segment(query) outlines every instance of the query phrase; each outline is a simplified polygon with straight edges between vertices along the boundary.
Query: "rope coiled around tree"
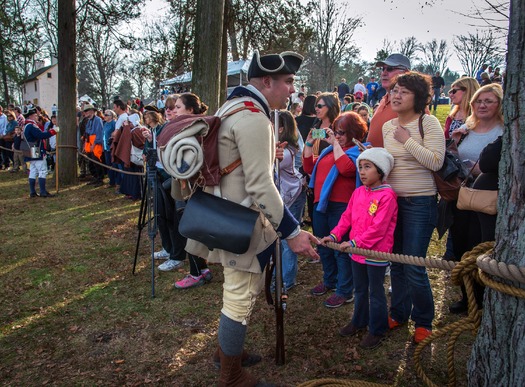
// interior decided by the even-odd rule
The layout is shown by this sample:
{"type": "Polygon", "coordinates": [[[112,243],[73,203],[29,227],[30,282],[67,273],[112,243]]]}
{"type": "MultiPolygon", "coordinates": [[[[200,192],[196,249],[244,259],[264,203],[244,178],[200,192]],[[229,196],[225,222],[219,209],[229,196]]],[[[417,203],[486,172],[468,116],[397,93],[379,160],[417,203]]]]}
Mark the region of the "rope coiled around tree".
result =
{"type": "MultiPolygon", "coordinates": [[[[507,280],[525,284],[525,269],[494,260],[491,256],[494,246],[494,242],[483,242],[470,251],[464,254],[460,262],[449,261],[430,257],[417,257],[399,254],[394,254],[352,247],[341,248],[339,244],[328,242],[326,246],[338,251],[406,264],[435,268],[452,271],[452,282],[456,285],[464,284],[466,289],[468,301],[468,313],[466,317],[445,327],[438,331],[434,331],[417,346],[414,355],[414,361],[416,372],[427,386],[436,386],[425,373],[421,364],[421,354],[424,348],[432,343],[435,339],[449,335],[447,342],[447,358],[448,386],[455,386],[457,382],[454,363],[454,352],[457,339],[464,331],[471,330],[475,336],[481,323],[482,310],[479,309],[474,293],[474,280],[498,291],[517,297],[525,298],[525,289],[502,283],[492,279],[489,275],[497,276],[507,280]]],[[[354,381],[338,379],[320,379],[301,383],[298,387],[375,386],[383,386],[385,385],[360,381],[354,381]]]]}

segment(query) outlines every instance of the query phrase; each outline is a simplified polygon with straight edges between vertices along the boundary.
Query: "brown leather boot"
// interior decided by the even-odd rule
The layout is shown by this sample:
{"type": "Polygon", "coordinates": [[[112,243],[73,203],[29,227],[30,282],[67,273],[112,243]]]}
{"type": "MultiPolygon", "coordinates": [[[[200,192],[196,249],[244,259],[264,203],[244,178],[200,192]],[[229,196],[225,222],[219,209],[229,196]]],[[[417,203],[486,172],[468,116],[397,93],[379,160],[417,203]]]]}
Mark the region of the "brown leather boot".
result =
{"type": "Polygon", "coordinates": [[[218,384],[219,387],[255,387],[257,384],[257,379],[241,367],[241,359],[242,355],[236,356],[226,356],[219,347],[220,366],[221,364],[220,376],[218,384]]]}
{"type": "MultiPolygon", "coordinates": [[[[243,352],[241,356],[241,363],[242,367],[250,367],[258,363],[262,360],[261,356],[257,354],[253,354],[249,353],[245,350],[243,350],[243,352]]],[[[218,346],[213,356],[213,361],[216,368],[216,369],[220,369],[221,368],[220,361],[219,348],[218,346]]]]}

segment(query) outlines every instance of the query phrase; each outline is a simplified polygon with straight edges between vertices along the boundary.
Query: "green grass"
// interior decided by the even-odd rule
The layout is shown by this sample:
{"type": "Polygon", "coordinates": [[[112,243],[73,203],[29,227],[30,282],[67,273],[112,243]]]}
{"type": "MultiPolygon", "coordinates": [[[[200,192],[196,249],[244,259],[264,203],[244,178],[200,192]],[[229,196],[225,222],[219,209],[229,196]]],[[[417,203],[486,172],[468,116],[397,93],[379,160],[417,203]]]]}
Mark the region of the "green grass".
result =
{"type": "MultiPolygon", "coordinates": [[[[187,274],[188,267],[169,273],[155,272],[156,297],[151,299],[150,242],[144,229],[136,275],[131,273],[137,232],[136,225],[140,203],[133,203],[114,194],[114,190],[81,185],[61,190],[57,198],[28,200],[26,175],[1,172],[0,177],[0,305],[0,384],[5,386],[54,385],[58,386],[93,385],[144,385],[207,386],[216,384],[218,375],[210,359],[217,345],[216,335],[222,300],[222,267],[212,264],[213,281],[206,286],[185,291],[173,290],[173,283],[187,274]]],[[[422,381],[415,375],[411,342],[412,324],[393,332],[380,348],[371,352],[358,348],[360,337],[340,338],[337,331],[351,320],[352,304],[330,311],[322,305],[323,297],[312,297],[308,291],[322,278],[321,265],[311,265],[300,257],[298,279],[300,284],[290,292],[285,318],[286,362],[285,366],[276,366],[274,360],[274,314],[261,295],[249,326],[246,347],[261,354],[264,360],[249,372],[288,387],[317,378],[332,377],[406,386],[422,385],[422,381]]],[[[436,330],[459,319],[448,314],[448,304],[457,297],[458,291],[450,284],[449,273],[429,269],[436,305],[436,330]]],[[[447,384],[445,348],[445,339],[440,339],[423,353],[423,366],[433,381],[439,385],[447,384]]],[[[466,385],[465,370],[473,336],[468,333],[460,337],[456,353],[459,385],[466,385]]],[[[443,252],[443,242],[434,237],[428,254],[440,256],[443,252]]],[[[446,108],[439,106],[438,115],[446,108]]]]}

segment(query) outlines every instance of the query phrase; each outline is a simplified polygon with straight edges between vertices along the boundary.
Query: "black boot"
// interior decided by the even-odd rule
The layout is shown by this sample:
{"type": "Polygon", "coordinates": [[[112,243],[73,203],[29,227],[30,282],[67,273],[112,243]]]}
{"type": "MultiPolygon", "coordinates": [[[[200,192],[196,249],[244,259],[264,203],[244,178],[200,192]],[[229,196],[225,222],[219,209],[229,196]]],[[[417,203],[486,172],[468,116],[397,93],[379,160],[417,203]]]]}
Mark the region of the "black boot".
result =
{"type": "Polygon", "coordinates": [[[450,313],[455,314],[459,314],[466,313],[468,310],[468,300],[466,292],[464,285],[461,285],[462,299],[453,303],[449,306],[449,309],[450,313]]]}

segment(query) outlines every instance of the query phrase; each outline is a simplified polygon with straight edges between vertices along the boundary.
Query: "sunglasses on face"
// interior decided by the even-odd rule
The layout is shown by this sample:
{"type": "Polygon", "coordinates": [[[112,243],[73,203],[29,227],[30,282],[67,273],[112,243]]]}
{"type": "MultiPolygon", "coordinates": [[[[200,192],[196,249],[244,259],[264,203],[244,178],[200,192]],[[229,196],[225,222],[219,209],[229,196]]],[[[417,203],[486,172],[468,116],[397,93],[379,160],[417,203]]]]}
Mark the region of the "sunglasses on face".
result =
{"type": "Polygon", "coordinates": [[[382,68],[381,66],[381,71],[384,72],[389,72],[389,73],[394,71],[395,70],[401,70],[405,68],[401,67],[387,66],[383,66],[382,68]]]}
{"type": "Polygon", "coordinates": [[[342,136],[346,135],[346,132],[342,131],[340,131],[334,130],[334,135],[342,136]]]}
{"type": "Polygon", "coordinates": [[[316,108],[321,109],[327,105],[325,104],[318,104],[317,103],[316,108]]]}
{"type": "Polygon", "coordinates": [[[459,91],[465,91],[464,89],[460,88],[456,89],[450,89],[448,93],[454,95],[459,91]]]}
{"type": "Polygon", "coordinates": [[[174,110],[175,108],[175,106],[171,107],[166,106],[165,109],[168,110],[174,110]]]}

